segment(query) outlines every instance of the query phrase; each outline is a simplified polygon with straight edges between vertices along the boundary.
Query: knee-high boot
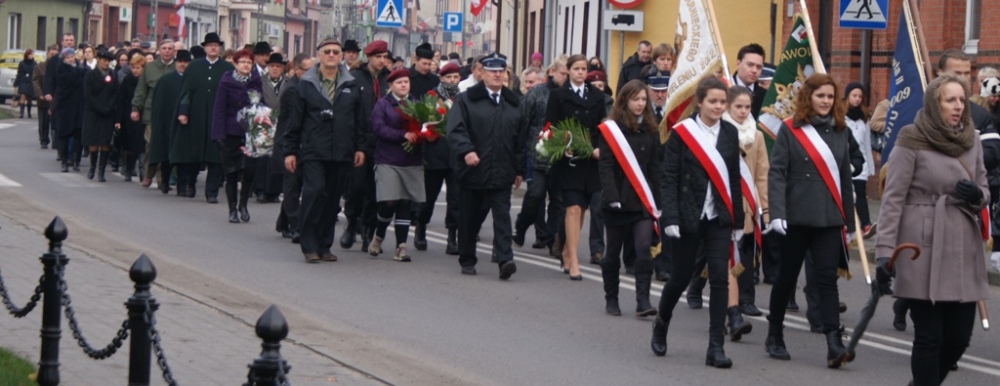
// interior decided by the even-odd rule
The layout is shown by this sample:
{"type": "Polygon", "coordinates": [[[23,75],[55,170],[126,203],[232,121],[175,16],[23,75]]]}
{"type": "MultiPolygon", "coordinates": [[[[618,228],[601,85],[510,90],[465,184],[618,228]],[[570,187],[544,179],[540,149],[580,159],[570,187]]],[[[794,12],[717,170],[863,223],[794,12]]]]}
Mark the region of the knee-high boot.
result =
{"type": "Polygon", "coordinates": [[[657,309],[651,305],[649,300],[652,277],[652,261],[648,259],[637,259],[634,264],[635,274],[636,302],[636,316],[643,317],[657,315],[657,309]]]}
{"type": "Polygon", "coordinates": [[[108,161],[108,157],[109,153],[106,151],[98,151],[98,182],[106,182],[105,173],[106,168],[108,161]]]}
{"type": "Polygon", "coordinates": [[[229,212],[229,223],[241,223],[237,213],[238,194],[237,187],[235,182],[231,183],[228,180],[224,187],[226,195],[229,212]]]}
{"type": "Polygon", "coordinates": [[[239,204],[238,208],[240,219],[244,222],[250,222],[250,215],[247,206],[249,198],[253,190],[252,183],[249,183],[244,179],[240,192],[239,204]]]}
{"type": "Polygon", "coordinates": [[[621,312],[618,299],[620,279],[619,278],[619,267],[608,259],[602,259],[601,264],[601,269],[605,294],[606,306],[606,313],[611,315],[620,316],[621,312]]]}
{"type": "Polygon", "coordinates": [[[133,168],[135,161],[135,157],[134,153],[125,153],[125,164],[120,167],[123,169],[124,180],[131,183],[133,175],[133,168]]]}
{"type": "Polygon", "coordinates": [[[91,152],[89,156],[89,169],[87,174],[87,178],[93,180],[97,166],[98,160],[98,152],[91,152]]]}
{"type": "Polygon", "coordinates": [[[709,344],[706,357],[706,365],[718,368],[730,368],[732,365],[732,361],[728,358],[725,355],[723,347],[724,341],[724,328],[714,328],[710,330],[710,335],[709,344]]]}

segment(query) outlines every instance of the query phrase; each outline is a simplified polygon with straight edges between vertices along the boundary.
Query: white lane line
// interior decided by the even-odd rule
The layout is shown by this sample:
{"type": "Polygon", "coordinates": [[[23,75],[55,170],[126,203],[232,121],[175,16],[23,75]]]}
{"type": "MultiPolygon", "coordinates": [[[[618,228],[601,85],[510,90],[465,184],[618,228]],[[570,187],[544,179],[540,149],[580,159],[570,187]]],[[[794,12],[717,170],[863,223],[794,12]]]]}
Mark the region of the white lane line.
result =
{"type": "Polygon", "coordinates": [[[38,173],[43,177],[55,183],[65,187],[74,188],[93,188],[102,187],[107,184],[104,184],[88,180],[86,178],[81,172],[69,172],[65,173],[55,172],[53,173],[38,173]]]}
{"type": "Polygon", "coordinates": [[[0,187],[20,187],[23,186],[19,183],[9,178],[2,174],[0,174],[0,187]]]}
{"type": "Polygon", "coordinates": [[[0,123],[0,130],[7,129],[17,126],[15,124],[7,123],[0,123]]]}
{"type": "MultiPolygon", "coordinates": [[[[913,343],[893,337],[866,331],[865,338],[858,344],[874,348],[905,355],[909,355],[913,343]],[[873,342],[876,338],[894,344],[905,346],[900,348],[877,342],[873,342]]],[[[965,354],[959,363],[961,367],[991,375],[1000,376],[1000,362],[990,360],[965,354]],[[970,361],[979,363],[990,367],[969,363],[970,361]]],[[[517,261],[561,272],[557,260],[548,257],[515,251],[515,257],[517,261]]],[[[785,326],[804,331],[810,331],[807,318],[786,314],[785,326]]],[[[585,278],[599,282],[604,282],[599,270],[588,266],[581,265],[581,273],[585,278]]],[[[446,235],[438,232],[427,230],[427,240],[446,245],[446,235]]],[[[635,291],[634,279],[626,275],[620,275],[620,288],[635,291]]],[[[477,250],[484,253],[492,253],[492,244],[479,242],[477,246],[477,250]]],[[[659,297],[663,284],[654,282],[651,287],[651,296],[659,297]]],[[[763,322],[767,322],[766,317],[746,317],[763,322]]],[[[757,307],[766,314],[770,312],[767,308],[757,307]]],[[[680,302],[686,302],[686,295],[682,295],[680,302]]],[[[702,296],[705,303],[709,300],[707,296],[702,296]]],[[[854,329],[848,328],[845,332],[850,333],[854,329]]]]}

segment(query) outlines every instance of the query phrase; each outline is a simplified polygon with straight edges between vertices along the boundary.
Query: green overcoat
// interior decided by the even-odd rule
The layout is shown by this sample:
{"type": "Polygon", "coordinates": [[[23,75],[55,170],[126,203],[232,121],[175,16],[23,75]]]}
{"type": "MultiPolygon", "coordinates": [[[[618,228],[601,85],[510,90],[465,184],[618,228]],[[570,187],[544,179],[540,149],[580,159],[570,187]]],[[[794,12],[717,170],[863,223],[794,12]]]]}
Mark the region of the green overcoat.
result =
{"type": "Polygon", "coordinates": [[[212,115],[217,87],[224,72],[235,70],[234,66],[228,62],[220,58],[214,63],[210,64],[206,58],[201,58],[190,63],[183,76],[181,83],[181,95],[179,100],[178,115],[188,115],[188,125],[179,125],[171,142],[170,157],[170,163],[221,163],[219,152],[215,145],[210,143],[210,136],[212,120],[212,115]]]}
{"type": "Polygon", "coordinates": [[[169,162],[169,156],[171,145],[171,138],[173,138],[178,127],[177,122],[177,109],[181,94],[182,75],[174,71],[161,77],[162,82],[154,89],[151,101],[152,106],[151,115],[151,128],[148,159],[150,163],[169,162]]]}

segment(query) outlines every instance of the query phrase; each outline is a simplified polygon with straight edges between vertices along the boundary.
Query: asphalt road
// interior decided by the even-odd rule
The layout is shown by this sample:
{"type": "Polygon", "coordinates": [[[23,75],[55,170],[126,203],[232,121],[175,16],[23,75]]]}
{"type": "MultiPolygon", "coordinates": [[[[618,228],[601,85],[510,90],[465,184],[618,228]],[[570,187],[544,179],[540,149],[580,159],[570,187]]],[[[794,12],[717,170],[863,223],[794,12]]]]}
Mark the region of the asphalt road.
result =
{"type": "MultiPolygon", "coordinates": [[[[166,196],[111,174],[106,184],[86,180],[83,173],[60,173],[53,150],[39,150],[34,120],[13,120],[0,123],[0,211],[41,227],[56,213],[69,223],[69,244],[129,262],[141,252],[151,256],[159,271],[158,284],[250,321],[269,303],[279,304],[291,323],[290,339],[392,384],[485,384],[534,385],[573,384],[780,385],[905,384],[910,380],[909,353],[912,330],[897,332],[891,326],[891,300],[884,299],[854,362],[839,371],[825,368],[825,339],[809,332],[803,313],[789,313],[785,336],[792,361],[769,360],[763,348],[767,321],[753,317],[754,331],[737,343],[727,342],[725,348],[735,367],[724,371],[703,365],[707,341],[708,311],[689,309],[683,301],[677,307],[668,338],[669,352],[665,358],[653,356],[649,348],[651,320],[633,317],[633,279],[623,276],[621,302],[625,317],[606,316],[599,268],[584,264],[584,282],[572,282],[559,269],[558,262],[531,248],[515,249],[518,271],[509,282],[498,281],[496,266],[489,263],[491,227],[483,228],[478,277],[460,275],[457,258],[444,254],[443,210],[436,213],[429,235],[429,251],[412,251],[413,263],[394,263],[389,252],[375,259],[357,249],[333,251],[340,256],[339,262],[305,265],[298,248],[273,231],[279,205],[250,203],[251,223],[236,225],[227,223],[226,204],[206,204],[201,192],[193,199],[166,196]]],[[[996,331],[985,332],[977,327],[960,370],[949,377],[948,385],[1000,385],[1000,338],[996,331]]],[[[869,295],[857,260],[852,267],[856,279],[840,283],[841,299],[851,308],[842,316],[844,325],[852,326],[869,295]]],[[[757,286],[758,305],[766,312],[770,285],[757,286]]],[[[989,307],[1000,316],[1000,290],[993,288],[989,307]]],[[[581,257],[586,262],[589,249],[582,242],[581,257]]],[[[655,282],[653,303],[663,286],[655,282]]]]}

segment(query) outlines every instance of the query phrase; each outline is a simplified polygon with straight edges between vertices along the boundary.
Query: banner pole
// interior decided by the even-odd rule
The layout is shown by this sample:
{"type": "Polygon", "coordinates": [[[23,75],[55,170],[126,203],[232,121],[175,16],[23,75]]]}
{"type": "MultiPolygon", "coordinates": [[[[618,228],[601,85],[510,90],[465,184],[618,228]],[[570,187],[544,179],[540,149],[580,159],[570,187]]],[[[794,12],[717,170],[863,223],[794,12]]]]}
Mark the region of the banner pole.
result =
{"type": "Polygon", "coordinates": [[[818,73],[826,74],[827,72],[821,56],[819,52],[814,32],[812,27],[809,13],[806,5],[805,0],[799,0],[801,11],[800,13],[806,27],[809,40],[810,47],[813,53],[813,64],[818,73]]]}
{"type": "Polygon", "coordinates": [[[728,77],[730,74],[726,54],[720,32],[718,27],[716,14],[714,8],[714,0],[702,0],[707,3],[707,10],[711,19],[711,26],[716,43],[720,52],[722,66],[723,68],[724,76],[728,77]]]}
{"type": "Polygon", "coordinates": [[[908,0],[903,4],[908,8],[911,24],[917,35],[917,44],[919,47],[918,53],[922,56],[922,61],[924,65],[924,86],[934,78],[933,73],[935,70],[928,51],[924,35],[918,7],[915,0],[908,0]]]}

